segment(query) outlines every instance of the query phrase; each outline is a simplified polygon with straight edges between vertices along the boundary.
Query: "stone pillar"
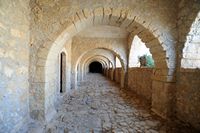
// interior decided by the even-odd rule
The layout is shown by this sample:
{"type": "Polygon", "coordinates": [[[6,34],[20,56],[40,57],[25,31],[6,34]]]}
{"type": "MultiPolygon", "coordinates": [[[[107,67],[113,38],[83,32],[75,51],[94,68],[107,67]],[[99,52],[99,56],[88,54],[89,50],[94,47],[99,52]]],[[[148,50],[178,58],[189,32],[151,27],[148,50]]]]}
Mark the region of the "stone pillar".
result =
{"type": "Polygon", "coordinates": [[[109,77],[109,68],[106,68],[106,77],[109,77]]]}
{"type": "Polygon", "coordinates": [[[125,74],[126,72],[121,68],[119,69],[121,74],[120,75],[120,87],[123,88],[124,88],[124,84],[125,74]]]}
{"type": "MultiPolygon", "coordinates": [[[[160,75],[160,73],[156,73],[157,70],[155,70],[154,69],[154,74],[152,78],[153,79],[152,86],[152,111],[153,111],[160,116],[164,118],[164,119],[169,118],[172,116],[173,110],[172,108],[174,104],[174,95],[176,87],[175,81],[175,77],[169,75],[163,76],[165,75],[160,75]]],[[[164,70],[158,70],[159,71],[166,71],[164,70]]]]}
{"type": "Polygon", "coordinates": [[[109,68],[109,79],[112,80],[112,68],[109,68]]]}
{"type": "Polygon", "coordinates": [[[113,82],[114,78],[114,69],[112,67],[111,72],[111,79],[113,82]]]}
{"type": "Polygon", "coordinates": [[[77,89],[77,73],[76,72],[72,72],[71,81],[71,85],[72,89],[77,89]]]}

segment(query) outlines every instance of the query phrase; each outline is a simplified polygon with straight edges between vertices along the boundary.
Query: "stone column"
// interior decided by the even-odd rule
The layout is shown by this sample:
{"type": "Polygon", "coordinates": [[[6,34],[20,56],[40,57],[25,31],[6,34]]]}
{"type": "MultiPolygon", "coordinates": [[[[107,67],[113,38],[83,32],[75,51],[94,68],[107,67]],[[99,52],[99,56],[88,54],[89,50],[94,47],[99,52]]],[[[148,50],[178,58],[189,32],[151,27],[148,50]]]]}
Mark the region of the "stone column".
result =
{"type": "Polygon", "coordinates": [[[174,100],[174,95],[176,87],[175,78],[174,76],[169,74],[167,75],[161,75],[165,70],[168,74],[168,70],[166,69],[154,69],[153,75],[152,80],[153,78],[152,87],[152,111],[153,111],[160,116],[166,119],[171,117],[173,112],[172,108],[174,104],[173,98],[174,100]]]}

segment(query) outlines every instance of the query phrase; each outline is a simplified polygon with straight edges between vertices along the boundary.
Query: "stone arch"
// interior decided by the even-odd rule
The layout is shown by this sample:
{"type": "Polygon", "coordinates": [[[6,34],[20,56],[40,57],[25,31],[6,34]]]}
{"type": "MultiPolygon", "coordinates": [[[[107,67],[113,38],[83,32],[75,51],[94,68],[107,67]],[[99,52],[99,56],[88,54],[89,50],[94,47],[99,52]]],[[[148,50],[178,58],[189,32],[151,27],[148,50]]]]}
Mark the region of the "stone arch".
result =
{"type": "Polygon", "coordinates": [[[122,65],[123,69],[126,69],[126,67],[125,67],[127,63],[126,57],[125,53],[119,52],[121,51],[116,49],[118,48],[115,48],[107,46],[95,46],[89,49],[89,50],[86,48],[85,48],[83,53],[78,57],[76,62],[75,65],[76,68],[78,64],[83,56],[89,52],[93,50],[100,49],[102,49],[110,51],[114,55],[118,57],[122,65]]]}
{"type": "MultiPolygon", "coordinates": [[[[85,54],[87,54],[87,52],[97,49],[102,49],[107,50],[113,53],[113,55],[117,56],[119,59],[122,65],[122,73],[121,78],[122,76],[121,80],[122,80],[120,84],[121,84],[121,87],[124,87],[124,77],[126,70],[126,63],[127,65],[126,61],[127,63],[126,59],[121,58],[124,56],[120,53],[116,53],[115,49],[107,47],[108,48],[104,47],[97,47],[86,51],[80,55],[76,62],[74,66],[75,66],[75,71],[80,61],[85,54]]],[[[76,88],[77,82],[76,80],[72,80],[75,82],[73,83],[75,88],[76,88]]],[[[73,72],[76,74],[74,74],[75,78],[73,79],[78,79],[76,78],[77,76],[77,71],[73,72]]]]}
{"type": "Polygon", "coordinates": [[[93,57],[92,57],[85,61],[84,68],[86,69],[91,62],[98,59],[103,61],[105,65],[103,69],[104,69],[104,73],[102,74],[107,74],[108,68],[109,70],[109,65],[110,59],[106,58],[108,57],[102,56],[95,56],[93,57]]]}
{"type": "MultiPolygon", "coordinates": [[[[107,63],[111,62],[110,59],[108,57],[100,55],[95,55],[92,57],[88,57],[90,58],[85,59],[83,66],[84,64],[84,66],[88,64],[88,60],[89,61],[93,59],[99,59],[97,58],[104,60],[106,63],[106,67],[109,67],[109,64],[107,63]]],[[[111,63],[111,64],[112,64],[113,63],[111,63]]]]}
{"type": "MultiPolygon", "coordinates": [[[[83,56],[79,63],[79,64],[83,64],[83,66],[86,62],[88,60],[95,57],[102,57],[110,61],[111,61],[112,64],[114,64],[114,61],[112,57],[113,56],[115,55],[110,55],[110,56],[105,53],[94,53],[91,51],[93,53],[87,54],[84,55],[86,56],[83,56]]],[[[106,52],[110,52],[112,54],[114,54],[109,51],[106,52]]]]}
{"type": "Polygon", "coordinates": [[[114,68],[114,64],[111,62],[109,62],[109,66],[110,68],[114,68]]]}
{"type": "Polygon", "coordinates": [[[115,68],[116,67],[117,68],[121,68],[122,66],[120,59],[116,56],[115,58],[116,64],[115,68]]]}
{"type": "Polygon", "coordinates": [[[190,30],[186,38],[186,40],[182,53],[181,67],[185,68],[189,68],[193,69],[196,68],[200,68],[200,12],[199,12],[196,17],[190,28],[190,30]]]}
{"type": "MultiPolygon", "coordinates": [[[[87,66],[84,66],[88,69],[89,69],[89,65],[93,62],[96,62],[94,61],[101,63],[101,64],[103,68],[106,67],[106,62],[104,60],[97,58],[95,58],[91,60],[86,64],[85,65],[87,66]]],[[[85,71],[88,72],[89,72],[89,70],[85,71]]]]}
{"type": "Polygon", "coordinates": [[[105,60],[100,58],[92,58],[94,59],[90,59],[85,65],[85,67],[88,67],[90,63],[95,62],[93,61],[97,61],[101,63],[103,67],[107,67],[107,64],[105,60]]]}
{"type": "MultiPolygon", "coordinates": [[[[37,99],[37,102],[29,103],[36,105],[38,108],[31,110],[31,115],[37,114],[38,117],[33,117],[40,120],[48,120],[47,112],[53,108],[53,107],[48,104],[50,103],[54,104],[52,99],[51,94],[46,95],[47,88],[53,89],[53,85],[49,85],[49,83],[52,83],[51,79],[47,76],[52,73],[49,70],[52,63],[60,50],[66,43],[69,40],[76,34],[83,29],[89,26],[99,24],[109,25],[121,27],[126,28],[130,33],[130,35],[137,34],[142,38],[142,40],[151,46],[152,52],[158,54],[157,59],[160,61],[158,67],[163,67],[167,68],[174,65],[172,61],[174,60],[174,53],[172,45],[165,45],[166,41],[165,36],[167,35],[162,35],[162,31],[160,31],[154,28],[156,26],[151,23],[141,19],[136,13],[129,9],[125,8],[115,8],[117,9],[104,7],[102,8],[97,8],[93,10],[88,9],[84,9],[80,11],[78,11],[64,22],[60,30],[55,33],[51,34],[45,42],[45,44],[40,46],[37,55],[38,58],[37,61],[35,73],[35,76],[33,80],[33,88],[37,88],[37,92],[41,92],[39,96],[35,95],[34,94],[33,99],[37,99]],[[166,67],[166,60],[170,60],[171,62],[166,67]],[[157,53],[158,50],[161,50],[162,52],[157,53]],[[168,57],[166,57],[166,52],[167,54],[168,57]],[[61,29],[65,29],[64,31],[61,29]],[[54,37],[59,36],[56,38],[54,37]]],[[[157,79],[158,81],[160,78],[159,76],[163,77],[163,73],[168,73],[168,70],[164,71],[163,70],[155,72],[159,75],[157,79]]],[[[124,64],[124,69],[126,70],[126,64],[122,63],[124,64]]],[[[166,80],[166,76],[164,76],[164,80],[166,80]]]]}
{"type": "Polygon", "coordinates": [[[88,67],[88,65],[92,62],[90,61],[98,60],[96,59],[101,60],[104,62],[104,67],[107,68],[108,68],[108,64],[109,66],[108,62],[111,60],[107,58],[107,57],[99,55],[95,55],[95,56],[89,58],[84,61],[83,67],[84,69],[88,67]]]}
{"type": "MultiPolygon", "coordinates": [[[[117,55],[117,53],[112,50],[111,50],[107,48],[93,48],[95,49],[91,49],[86,51],[80,55],[80,56],[77,61],[76,66],[79,64],[83,64],[83,66],[85,66],[84,65],[88,59],[93,58],[91,57],[96,57],[97,55],[103,57],[107,59],[107,60],[112,62],[112,64],[114,64],[114,60],[113,59],[115,58],[111,59],[112,58],[107,56],[110,56],[107,54],[112,54],[114,58],[114,55],[120,56],[119,57],[119,59],[121,59],[120,61],[122,61],[122,60],[120,57],[121,56],[117,55]],[[102,53],[97,52],[99,51],[98,50],[104,50],[100,52],[102,53]],[[104,51],[104,55],[103,53],[104,51]]],[[[85,74],[82,73],[83,72],[83,69],[81,70],[82,72],[80,72],[82,76],[82,78],[85,74]]],[[[83,67],[81,67],[83,68],[85,68],[83,67]]],[[[108,64],[107,65],[108,67],[108,64]]]]}
{"type": "Polygon", "coordinates": [[[101,49],[97,48],[94,49],[92,49],[87,52],[83,55],[81,57],[80,61],[77,63],[82,64],[84,65],[86,60],[92,57],[99,56],[107,58],[109,58],[109,60],[113,63],[114,63],[112,57],[113,56],[114,58],[113,52],[110,51],[110,50],[99,48],[101,49]]]}
{"type": "Polygon", "coordinates": [[[104,57],[92,57],[92,58],[87,61],[86,60],[85,69],[87,69],[90,63],[96,60],[103,60],[101,61],[105,62],[105,66],[103,68],[103,73],[102,74],[106,76],[111,78],[112,80],[113,76],[114,68],[113,71],[110,71],[109,65],[110,61],[108,58],[104,57]]]}
{"type": "Polygon", "coordinates": [[[97,60],[97,59],[102,61],[103,63],[104,68],[107,68],[108,66],[107,62],[108,62],[109,59],[104,56],[100,55],[94,55],[94,56],[87,58],[82,62],[84,63],[81,63],[82,65],[81,69],[82,67],[80,74],[81,72],[82,80],[86,74],[87,70],[86,70],[88,65],[91,61],[92,59],[92,61],[97,60]]]}
{"type": "Polygon", "coordinates": [[[140,67],[139,58],[139,56],[147,55],[151,55],[150,51],[149,50],[146,46],[146,44],[142,42],[140,38],[136,35],[133,39],[132,43],[130,47],[128,59],[128,66],[129,68],[136,67],[140,67]]]}
{"type": "Polygon", "coordinates": [[[102,73],[103,71],[103,67],[101,62],[97,60],[92,61],[88,66],[88,70],[89,68],[88,72],[91,73],[102,73]]]}

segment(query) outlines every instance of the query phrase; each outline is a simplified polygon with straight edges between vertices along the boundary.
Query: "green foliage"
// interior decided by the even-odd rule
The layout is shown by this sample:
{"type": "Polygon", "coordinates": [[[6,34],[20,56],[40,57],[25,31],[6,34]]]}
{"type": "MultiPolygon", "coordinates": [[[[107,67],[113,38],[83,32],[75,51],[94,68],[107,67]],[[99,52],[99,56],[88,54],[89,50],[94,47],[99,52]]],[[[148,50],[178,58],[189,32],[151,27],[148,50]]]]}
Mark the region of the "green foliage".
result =
{"type": "Polygon", "coordinates": [[[155,67],[154,61],[151,55],[145,55],[146,60],[147,64],[147,67],[155,67]]]}
{"type": "Polygon", "coordinates": [[[151,68],[155,67],[154,61],[151,55],[145,55],[138,57],[138,58],[140,62],[141,66],[150,67],[151,68]]]}

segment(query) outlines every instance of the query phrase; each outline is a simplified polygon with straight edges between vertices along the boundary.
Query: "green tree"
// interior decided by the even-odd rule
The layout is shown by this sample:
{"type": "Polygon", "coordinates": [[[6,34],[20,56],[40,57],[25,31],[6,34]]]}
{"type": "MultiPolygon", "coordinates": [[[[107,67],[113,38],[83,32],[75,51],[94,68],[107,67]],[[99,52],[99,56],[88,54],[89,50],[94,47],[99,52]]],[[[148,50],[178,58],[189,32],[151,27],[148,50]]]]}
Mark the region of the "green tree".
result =
{"type": "Polygon", "coordinates": [[[145,55],[146,60],[147,64],[147,67],[155,67],[155,64],[153,59],[151,55],[145,55]]]}
{"type": "Polygon", "coordinates": [[[143,66],[152,68],[155,67],[154,61],[151,55],[145,55],[138,57],[138,58],[140,62],[140,65],[143,66]]]}

